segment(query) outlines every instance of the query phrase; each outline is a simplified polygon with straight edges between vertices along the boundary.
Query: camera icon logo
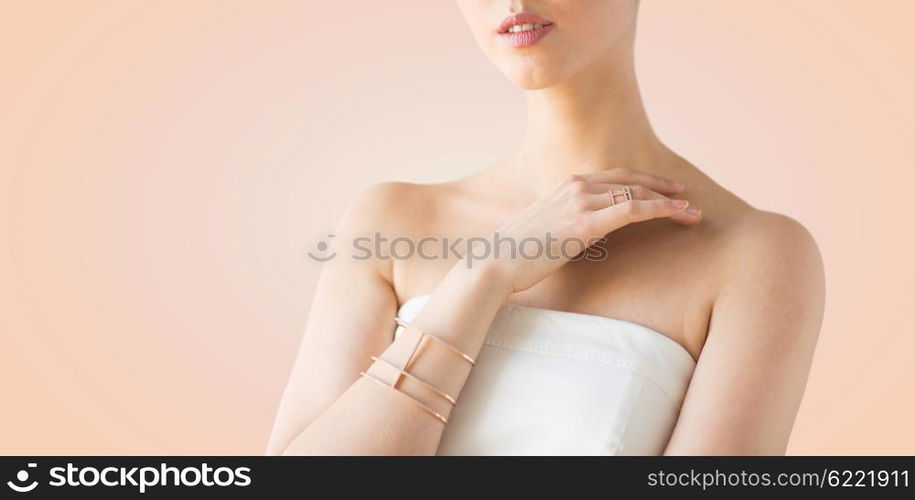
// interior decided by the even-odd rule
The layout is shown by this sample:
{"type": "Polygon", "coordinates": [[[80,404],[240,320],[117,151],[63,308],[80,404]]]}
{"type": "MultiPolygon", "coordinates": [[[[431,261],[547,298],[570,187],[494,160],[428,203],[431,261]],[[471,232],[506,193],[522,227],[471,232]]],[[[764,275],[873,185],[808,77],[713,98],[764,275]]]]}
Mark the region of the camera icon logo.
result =
{"type": "MultiPolygon", "coordinates": [[[[29,471],[26,469],[18,470],[16,477],[16,481],[8,481],[7,484],[12,490],[22,493],[31,491],[38,486],[38,482],[33,480],[30,484],[25,484],[29,479],[29,471]]],[[[37,463],[28,463],[27,468],[33,468],[37,467],[37,463]]]]}

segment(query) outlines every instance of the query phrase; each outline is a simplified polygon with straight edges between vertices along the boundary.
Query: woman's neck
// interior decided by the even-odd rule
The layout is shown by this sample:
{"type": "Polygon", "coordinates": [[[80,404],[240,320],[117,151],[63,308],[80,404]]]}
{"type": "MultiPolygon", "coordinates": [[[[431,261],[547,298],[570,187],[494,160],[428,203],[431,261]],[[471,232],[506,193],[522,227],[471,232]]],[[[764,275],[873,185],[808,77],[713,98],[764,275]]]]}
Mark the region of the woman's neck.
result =
{"type": "Polygon", "coordinates": [[[596,67],[588,68],[573,79],[545,89],[528,92],[528,123],[525,138],[521,146],[508,161],[515,173],[530,181],[527,186],[540,193],[548,192],[565,176],[621,167],[652,173],[668,172],[673,155],[659,140],[652,129],[640,95],[631,54],[625,54],[615,58],[609,58],[596,67]]]}

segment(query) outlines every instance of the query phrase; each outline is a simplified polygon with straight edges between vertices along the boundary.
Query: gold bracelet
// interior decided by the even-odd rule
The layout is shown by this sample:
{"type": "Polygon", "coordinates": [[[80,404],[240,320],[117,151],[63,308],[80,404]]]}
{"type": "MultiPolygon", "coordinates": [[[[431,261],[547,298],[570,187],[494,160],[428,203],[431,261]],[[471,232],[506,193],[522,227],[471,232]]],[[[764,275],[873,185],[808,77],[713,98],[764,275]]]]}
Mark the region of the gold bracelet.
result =
{"type": "MultiPolygon", "coordinates": [[[[430,338],[436,341],[450,350],[465,360],[473,366],[475,365],[475,360],[470,356],[460,350],[449,343],[435,336],[418,329],[414,329],[420,333],[420,340],[424,337],[430,338]]],[[[399,317],[395,316],[394,320],[397,325],[404,328],[410,328],[411,325],[402,321],[399,317]]],[[[414,345],[414,353],[417,346],[418,348],[418,342],[416,347],[414,345]]],[[[410,357],[412,359],[412,353],[410,357]]]]}
{"type": "MultiPolygon", "coordinates": [[[[421,384],[445,399],[454,406],[456,403],[456,399],[448,394],[442,391],[431,384],[423,380],[404,369],[400,368],[384,359],[375,356],[371,356],[372,360],[388,366],[398,371],[402,375],[407,377],[421,384]]],[[[392,384],[395,388],[399,379],[392,384]]]]}
{"type": "Polygon", "coordinates": [[[400,394],[414,403],[426,412],[438,419],[444,424],[447,424],[447,418],[405,392],[400,390],[397,388],[388,384],[380,379],[373,376],[363,371],[359,375],[369,379],[400,394]]]}

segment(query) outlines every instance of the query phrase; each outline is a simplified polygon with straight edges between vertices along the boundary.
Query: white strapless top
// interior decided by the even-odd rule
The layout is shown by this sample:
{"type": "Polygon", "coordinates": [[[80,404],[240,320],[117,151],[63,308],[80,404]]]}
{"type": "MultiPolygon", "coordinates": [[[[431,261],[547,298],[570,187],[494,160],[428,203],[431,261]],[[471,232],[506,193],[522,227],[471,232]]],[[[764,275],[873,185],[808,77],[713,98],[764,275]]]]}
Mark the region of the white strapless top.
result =
{"type": "MultiPolygon", "coordinates": [[[[509,304],[505,304],[498,312],[456,406],[452,411],[438,450],[438,455],[659,455],[664,451],[674,426],[695,365],[691,355],[675,341],[656,331],[630,322],[598,316],[509,304]]],[[[411,298],[401,306],[398,313],[403,321],[410,323],[431,297],[425,295],[411,298]]]]}

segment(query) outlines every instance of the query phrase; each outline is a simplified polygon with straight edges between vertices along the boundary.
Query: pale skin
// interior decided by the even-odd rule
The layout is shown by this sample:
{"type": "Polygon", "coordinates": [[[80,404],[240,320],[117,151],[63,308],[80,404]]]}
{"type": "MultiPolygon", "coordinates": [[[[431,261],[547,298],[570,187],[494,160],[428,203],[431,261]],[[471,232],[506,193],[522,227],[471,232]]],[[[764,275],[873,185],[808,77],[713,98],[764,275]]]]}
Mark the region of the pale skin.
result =
{"type": "MultiPolygon", "coordinates": [[[[485,55],[528,95],[528,127],[524,142],[498,162],[462,180],[432,185],[392,183],[371,187],[352,202],[338,224],[335,241],[343,255],[351,239],[376,232],[418,240],[429,235],[453,238],[491,235],[494,231],[516,238],[553,236],[592,240],[605,236],[606,260],[488,259],[469,268],[455,259],[363,260],[338,257],[324,265],[300,348],[267,450],[268,454],[375,455],[435,455],[445,425],[394,391],[358,375],[372,366],[370,355],[393,356],[409,347],[402,337],[392,343],[393,318],[400,303],[418,295],[432,295],[413,323],[475,357],[499,308],[507,302],[616,318],[648,326],[680,344],[698,362],[665,454],[720,454],[767,455],[784,453],[804,390],[822,317],[824,296],[823,267],[815,242],[802,225],[787,217],[755,209],[708,178],[700,170],[668,149],[654,134],[644,110],[635,77],[633,49],[637,4],[635,0],[545,0],[541,1],[459,0],[458,4],[485,55]],[[495,28],[503,18],[518,11],[539,15],[556,23],[552,32],[536,46],[519,50],[500,45],[495,28]],[[636,199],[612,205],[607,190],[631,186],[636,199]]],[[[429,348],[411,370],[451,394],[458,394],[473,367],[445,350],[429,348]]],[[[450,406],[431,397],[427,401],[446,416],[450,406]]],[[[407,379],[402,387],[420,393],[422,389],[407,379]]]]}

